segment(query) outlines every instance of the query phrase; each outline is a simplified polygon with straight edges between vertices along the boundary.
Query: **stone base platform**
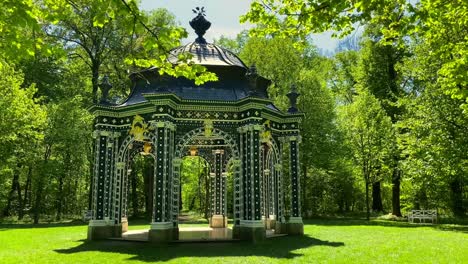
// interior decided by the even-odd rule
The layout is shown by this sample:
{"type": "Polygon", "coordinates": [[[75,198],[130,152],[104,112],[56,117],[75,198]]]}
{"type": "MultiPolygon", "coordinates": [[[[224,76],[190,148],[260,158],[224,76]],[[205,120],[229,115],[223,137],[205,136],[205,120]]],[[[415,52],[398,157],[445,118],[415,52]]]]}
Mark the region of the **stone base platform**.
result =
{"type": "MultiPolygon", "coordinates": [[[[185,228],[179,228],[179,240],[170,241],[173,242],[182,243],[186,242],[190,243],[195,242],[235,242],[241,240],[233,237],[233,229],[229,228],[221,228],[199,227],[187,227],[185,228]]],[[[108,238],[112,240],[126,241],[145,242],[149,242],[149,236],[150,230],[133,230],[122,233],[122,237],[116,238],[108,238]]],[[[286,236],[286,234],[275,234],[274,230],[266,230],[266,239],[272,238],[286,236]]]]}

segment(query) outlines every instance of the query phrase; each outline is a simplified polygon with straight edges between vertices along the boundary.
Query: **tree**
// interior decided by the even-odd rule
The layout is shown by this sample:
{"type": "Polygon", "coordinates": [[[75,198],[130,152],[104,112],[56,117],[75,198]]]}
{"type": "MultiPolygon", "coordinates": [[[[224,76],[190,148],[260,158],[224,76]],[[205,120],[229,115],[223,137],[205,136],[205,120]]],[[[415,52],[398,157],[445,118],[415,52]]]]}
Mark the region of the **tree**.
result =
{"type": "Polygon", "coordinates": [[[449,211],[457,216],[465,216],[467,209],[465,198],[466,194],[467,171],[466,171],[468,143],[465,135],[468,128],[468,119],[463,111],[459,106],[463,100],[447,95],[445,90],[437,80],[441,61],[426,55],[433,49],[431,44],[419,39],[413,39],[413,45],[411,45],[413,56],[405,59],[401,69],[411,85],[411,93],[401,99],[399,103],[408,109],[403,119],[399,123],[399,146],[405,158],[403,163],[406,173],[412,184],[411,200],[409,206],[428,208],[439,208],[445,211],[449,211]]]}
{"type": "Polygon", "coordinates": [[[235,39],[232,39],[223,35],[218,39],[214,39],[214,43],[233,52],[234,54],[239,55],[244,48],[244,47],[249,39],[249,31],[247,30],[243,30],[237,35],[235,39]]]}
{"type": "MultiPolygon", "coordinates": [[[[361,57],[359,65],[359,69],[356,73],[357,82],[368,89],[381,103],[387,115],[391,118],[392,124],[395,124],[400,119],[403,112],[403,108],[397,104],[398,99],[405,94],[405,81],[402,75],[397,72],[397,67],[407,55],[405,49],[401,46],[397,47],[388,43],[377,42],[376,40],[382,37],[381,33],[375,29],[376,25],[372,25],[367,28],[362,44],[361,57]]],[[[391,137],[392,140],[393,158],[388,165],[392,168],[392,174],[391,178],[392,184],[392,213],[397,216],[401,216],[400,203],[400,181],[402,173],[401,168],[398,166],[401,156],[398,152],[396,137],[391,137]]],[[[373,188],[373,210],[383,211],[381,196],[381,182],[379,181],[374,183],[373,188]]]]}
{"type": "Polygon", "coordinates": [[[330,30],[338,33],[334,35],[345,36],[354,31],[356,26],[369,24],[376,25],[386,25],[379,28],[382,35],[381,42],[386,43],[393,43],[398,46],[405,45],[409,36],[417,36],[425,40],[431,47],[431,53],[425,55],[432,59],[439,60],[437,81],[446,94],[461,100],[461,106],[467,110],[468,90],[467,85],[468,73],[466,59],[468,52],[468,41],[466,37],[468,29],[468,2],[464,0],[447,1],[439,0],[423,0],[419,1],[397,0],[373,0],[345,1],[335,0],[331,1],[321,0],[308,1],[304,0],[281,0],[277,1],[252,1],[249,12],[240,18],[242,22],[248,21],[258,25],[252,32],[260,36],[273,35],[279,37],[291,37],[305,41],[309,33],[318,33],[330,30]]]}
{"type": "Polygon", "coordinates": [[[379,181],[381,177],[388,169],[386,165],[390,156],[389,143],[392,132],[391,119],[387,116],[380,103],[375,97],[366,90],[362,88],[353,103],[347,106],[342,106],[340,110],[340,124],[345,135],[346,144],[350,147],[355,165],[359,168],[365,183],[367,220],[369,220],[370,216],[369,195],[369,188],[374,182],[379,181]]]}
{"type": "Polygon", "coordinates": [[[146,51],[156,51],[157,56],[147,57],[129,56],[126,61],[131,64],[143,67],[156,66],[161,74],[168,74],[174,76],[182,76],[194,80],[198,84],[208,81],[216,80],[216,76],[212,73],[207,72],[204,67],[187,63],[189,56],[180,56],[177,66],[168,62],[167,57],[170,49],[179,45],[180,38],[187,35],[185,30],[170,24],[152,28],[148,24],[148,17],[139,9],[136,1],[132,0],[109,1],[73,0],[50,0],[36,1],[28,0],[12,1],[0,2],[0,31],[2,35],[0,42],[0,58],[7,58],[13,61],[34,55],[38,52],[51,55],[59,52],[51,42],[41,35],[44,31],[63,40],[63,49],[68,50],[77,45],[82,48],[82,52],[74,52],[73,54],[88,61],[92,73],[91,76],[93,87],[94,102],[97,102],[99,75],[99,70],[109,51],[109,45],[121,43],[136,43],[131,41],[123,41],[124,39],[131,40],[137,35],[148,33],[152,36],[145,39],[141,46],[145,52],[137,54],[143,56],[148,55],[146,51]],[[120,34],[112,34],[115,30],[120,34]]]}
{"type": "MultiPolygon", "coordinates": [[[[16,197],[18,203],[17,212],[21,218],[23,208],[20,181],[20,174],[23,167],[31,165],[34,161],[34,155],[38,146],[43,139],[42,132],[45,124],[46,114],[43,108],[34,97],[37,90],[33,85],[24,89],[20,87],[23,81],[23,75],[4,62],[0,60],[0,92],[2,96],[0,99],[0,132],[0,170],[4,172],[7,171],[12,178],[11,185],[11,190],[8,195],[6,204],[3,211],[3,215],[10,215],[10,211],[13,201],[16,197]]],[[[2,185],[5,178],[2,177],[2,185]]]]}

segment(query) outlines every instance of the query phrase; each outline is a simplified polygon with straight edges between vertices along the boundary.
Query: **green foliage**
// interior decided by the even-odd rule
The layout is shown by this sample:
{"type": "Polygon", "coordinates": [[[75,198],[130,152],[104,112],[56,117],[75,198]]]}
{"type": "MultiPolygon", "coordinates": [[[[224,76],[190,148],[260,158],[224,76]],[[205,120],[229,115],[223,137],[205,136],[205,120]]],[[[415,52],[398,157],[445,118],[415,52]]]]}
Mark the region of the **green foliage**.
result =
{"type": "Polygon", "coordinates": [[[391,144],[393,135],[391,120],[386,114],[378,100],[366,90],[359,90],[354,102],[349,105],[340,107],[340,122],[345,138],[345,143],[349,148],[355,165],[360,171],[360,175],[364,178],[366,195],[367,216],[369,219],[369,186],[381,180],[383,176],[388,173],[392,152],[391,144]]]}
{"type": "Polygon", "coordinates": [[[466,189],[464,192],[463,183],[467,183],[468,145],[466,134],[468,130],[468,120],[458,106],[459,100],[454,99],[436,90],[429,89],[419,97],[410,96],[404,100],[409,111],[406,118],[398,124],[403,132],[399,138],[401,147],[406,158],[404,165],[411,180],[411,202],[415,207],[430,208],[439,208],[446,212],[452,212],[461,217],[466,211],[466,189]]]}
{"type": "Polygon", "coordinates": [[[255,35],[262,36],[271,36],[301,40],[302,45],[309,34],[324,32],[328,30],[334,31],[336,35],[343,36],[347,35],[355,30],[356,25],[379,25],[378,30],[381,36],[380,41],[385,45],[391,44],[397,47],[404,47],[407,43],[408,35],[419,38],[431,46],[431,51],[426,55],[425,59],[437,64],[437,80],[444,92],[455,98],[462,100],[461,106],[466,110],[468,97],[467,80],[467,67],[468,41],[466,37],[468,25],[468,3],[463,0],[450,1],[436,0],[424,0],[413,3],[406,0],[397,0],[345,1],[336,0],[332,1],[317,0],[311,1],[281,0],[279,1],[252,1],[249,12],[240,18],[242,22],[249,22],[259,25],[251,32],[255,35]]]}
{"type": "Polygon", "coordinates": [[[430,49],[430,52],[419,59],[427,61],[436,67],[437,71],[436,80],[443,91],[454,99],[459,99],[459,103],[466,112],[468,109],[468,63],[467,59],[468,55],[468,2],[463,0],[447,1],[449,2],[438,0],[424,0],[419,3],[415,12],[416,19],[420,22],[415,26],[413,34],[419,39],[423,40],[430,49]]]}
{"type": "Polygon", "coordinates": [[[0,101],[0,162],[3,166],[9,159],[13,158],[17,163],[21,159],[26,159],[29,152],[36,152],[34,150],[43,139],[43,132],[46,122],[46,111],[34,97],[37,91],[33,85],[23,89],[21,86],[23,82],[23,75],[19,72],[15,71],[11,66],[0,60],[0,94],[2,94],[0,101]]]}
{"type": "Polygon", "coordinates": [[[208,162],[198,156],[193,157],[189,156],[183,159],[181,180],[182,210],[189,211],[195,211],[202,215],[205,213],[210,206],[207,202],[206,198],[209,191],[209,183],[210,179],[208,162]]]}
{"type": "Polygon", "coordinates": [[[235,39],[231,39],[228,37],[222,35],[219,39],[214,39],[214,43],[222,47],[227,49],[237,55],[240,55],[240,53],[244,48],[244,47],[249,39],[249,31],[245,30],[244,30],[238,34],[235,39]]]}

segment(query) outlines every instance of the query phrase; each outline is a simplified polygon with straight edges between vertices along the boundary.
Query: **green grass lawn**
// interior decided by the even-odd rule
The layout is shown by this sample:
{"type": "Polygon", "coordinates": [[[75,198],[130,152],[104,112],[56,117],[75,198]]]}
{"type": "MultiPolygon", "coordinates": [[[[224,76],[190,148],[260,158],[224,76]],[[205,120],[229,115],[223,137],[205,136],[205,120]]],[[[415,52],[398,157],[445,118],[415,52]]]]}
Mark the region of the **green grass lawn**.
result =
{"type": "MultiPolygon", "coordinates": [[[[193,243],[161,245],[155,245],[138,242],[105,241],[85,242],[87,229],[86,225],[42,225],[33,228],[29,225],[0,225],[0,263],[119,263],[124,262],[145,263],[158,262],[195,264],[200,263],[322,263],[468,263],[468,226],[454,225],[442,225],[430,226],[380,221],[344,220],[314,220],[306,222],[305,229],[306,236],[300,237],[283,237],[270,239],[263,243],[257,244],[235,242],[231,243],[193,243]]],[[[132,226],[132,229],[146,229],[148,225],[132,226]]]]}

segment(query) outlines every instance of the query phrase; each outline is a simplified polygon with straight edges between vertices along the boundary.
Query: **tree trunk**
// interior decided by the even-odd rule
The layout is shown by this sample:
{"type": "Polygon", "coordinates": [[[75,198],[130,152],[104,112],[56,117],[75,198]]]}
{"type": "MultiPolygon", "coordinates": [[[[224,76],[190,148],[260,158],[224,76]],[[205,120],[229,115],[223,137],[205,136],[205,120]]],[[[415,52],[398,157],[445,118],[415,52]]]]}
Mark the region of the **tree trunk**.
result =
{"type": "Polygon", "coordinates": [[[381,194],[381,182],[379,181],[372,184],[372,210],[375,212],[383,212],[383,208],[381,194]]]}
{"type": "MultiPolygon", "coordinates": [[[[19,177],[18,177],[17,186],[16,185],[18,200],[18,220],[21,220],[23,217],[23,213],[24,201],[22,197],[21,190],[21,186],[19,181],[19,177]]],[[[18,176],[20,172],[18,171],[18,176]]],[[[17,169],[19,170],[19,168],[17,169]]]]}
{"type": "Polygon", "coordinates": [[[465,209],[463,203],[463,187],[462,183],[460,179],[454,179],[450,184],[451,194],[452,206],[452,210],[455,216],[460,217],[464,217],[465,215],[465,209]]]}
{"type": "MultiPolygon", "coordinates": [[[[21,204],[21,195],[19,185],[19,172],[20,174],[19,168],[15,168],[17,169],[14,169],[12,183],[11,188],[8,195],[7,204],[3,211],[3,215],[6,216],[10,216],[11,214],[12,204],[15,198],[15,192],[17,192],[18,198],[17,196],[19,206],[20,208],[21,204]]],[[[18,211],[22,209],[18,208],[18,211]]],[[[20,166],[19,164],[18,167],[20,166]]]]}
{"type": "Polygon", "coordinates": [[[58,190],[56,200],[56,211],[57,209],[56,221],[60,221],[62,217],[63,211],[63,207],[64,201],[66,196],[65,193],[69,194],[69,192],[64,192],[64,178],[70,178],[66,176],[68,175],[71,165],[71,157],[70,159],[71,153],[67,152],[64,157],[64,172],[59,175],[58,184],[58,190]]]}
{"type": "Polygon", "coordinates": [[[192,211],[195,205],[196,200],[196,196],[193,196],[190,202],[189,207],[189,211],[192,211]]]}
{"type": "Polygon", "coordinates": [[[27,180],[26,181],[24,193],[23,206],[22,210],[20,211],[21,213],[18,218],[20,220],[23,218],[24,214],[24,210],[27,206],[29,208],[31,201],[31,184],[32,172],[32,168],[30,165],[28,168],[27,180]]]}
{"type": "Polygon", "coordinates": [[[100,64],[96,59],[92,59],[92,69],[91,67],[92,73],[92,89],[93,103],[96,104],[98,103],[98,97],[99,79],[99,70],[100,64]]]}
{"type": "Polygon", "coordinates": [[[63,192],[64,176],[63,174],[60,174],[59,178],[56,202],[56,208],[57,212],[56,217],[56,221],[60,221],[61,220],[62,212],[62,208],[64,196],[63,192]]]}
{"type": "Polygon", "coordinates": [[[400,217],[402,216],[400,207],[400,186],[401,172],[395,167],[393,172],[392,183],[392,214],[396,216],[400,217]]]}
{"type": "Polygon", "coordinates": [[[42,206],[42,192],[44,188],[44,178],[46,174],[47,167],[49,156],[50,158],[51,150],[51,146],[46,146],[46,150],[44,154],[44,158],[42,168],[39,175],[37,175],[38,180],[37,182],[35,199],[34,206],[34,214],[33,216],[34,220],[34,224],[38,224],[39,222],[40,214],[42,206]]]}
{"type": "Polygon", "coordinates": [[[369,220],[370,220],[370,213],[369,196],[369,183],[367,180],[365,184],[366,194],[366,219],[369,220]]]}

